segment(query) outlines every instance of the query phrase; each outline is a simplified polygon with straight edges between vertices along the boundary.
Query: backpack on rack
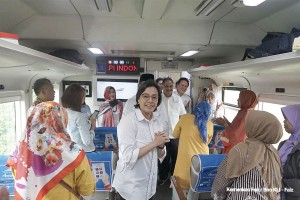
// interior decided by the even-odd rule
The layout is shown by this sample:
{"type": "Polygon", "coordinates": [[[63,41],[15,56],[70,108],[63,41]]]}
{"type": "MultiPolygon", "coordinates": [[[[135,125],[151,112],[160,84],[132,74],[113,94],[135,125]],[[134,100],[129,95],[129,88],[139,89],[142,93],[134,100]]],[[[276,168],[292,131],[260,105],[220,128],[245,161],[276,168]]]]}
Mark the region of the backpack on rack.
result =
{"type": "Polygon", "coordinates": [[[54,56],[57,57],[73,62],[79,64],[83,64],[84,60],[81,55],[77,50],[71,49],[60,49],[62,50],[58,50],[50,53],[49,54],[54,56]]]}
{"type": "Polygon", "coordinates": [[[242,60],[244,60],[248,58],[251,58],[249,59],[264,57],[279,54],[290,52],[292,51],[292,47],[295,36],[296,37],[300,36],[300,30],[296,28],[292,28],[291,33],[273,32],[269,32],[263,39],[261,44],[254,49],[248,48],[246,50],[242,60]]]}

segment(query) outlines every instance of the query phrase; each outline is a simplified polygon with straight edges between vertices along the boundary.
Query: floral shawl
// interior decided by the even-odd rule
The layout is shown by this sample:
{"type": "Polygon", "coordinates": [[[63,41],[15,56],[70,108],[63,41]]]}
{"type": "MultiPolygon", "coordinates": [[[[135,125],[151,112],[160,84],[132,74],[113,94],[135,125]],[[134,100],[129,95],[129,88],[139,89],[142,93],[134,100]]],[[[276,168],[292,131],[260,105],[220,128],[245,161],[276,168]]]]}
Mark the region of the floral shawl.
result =
{"type": "Polygon", "coordinates": [[[76,144],[72,142],[67,132],[65,127],[67,123],[67,114],[64,108],[54,102],[42,102],[34,107],[28,118],[24,136],[18,145],[16,150],[12,156],[8,159],[7,164],[15,173],[15,197],[17,200],[30,199],[35,199],[40,200],[56,185],[67,175],[75,169],[82,161],[85,155],[84,151],[76,144]]]}

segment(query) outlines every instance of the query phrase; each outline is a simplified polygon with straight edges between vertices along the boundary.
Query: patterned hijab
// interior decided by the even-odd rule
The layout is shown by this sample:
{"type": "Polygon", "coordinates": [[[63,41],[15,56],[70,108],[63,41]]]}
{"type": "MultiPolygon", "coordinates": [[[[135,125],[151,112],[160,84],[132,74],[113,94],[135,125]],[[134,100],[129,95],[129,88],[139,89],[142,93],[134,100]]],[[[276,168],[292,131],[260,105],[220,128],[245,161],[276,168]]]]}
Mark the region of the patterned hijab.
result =
{"type": "Polygon", "coordinates": [[[22,199],[35,199],[40,200],[56,185],[67,175],[75,169],[82,161],[85,155],[84,151],[76,144],[72,142],[66,130],[67,116],[65,109],[55,102],[43,102],[34,107],[28,118],[24,136],[13,155],[7,160],[7,166],[12,167],[15,171],[15,197],[17,200],[22,199]]]}
{"type": "Polygon", "coordinates": [[[203,101],[199,103],[194,107],[192,114],[196,117],[195,118],[194,122],[196,126],[197,124],[198,129],[200,133],[201,138],[205,144],[206,142],[207,144],[207,122],[211,112],[211,108],[210,104],[205,101],[203,101]]]}
{"type": "Polygon", "coordinates": [[[291,105],[284,107],[281,109],[284,116],[288,121],[292,124],[293,128],[292,132],[289,138],[282,146],[279,150],[279,154],[281,159],[282,165],[284,165],[287,159],[288,154],[289,155],[295,145],[296,146],[300,141],[300,104],[295,104],[297,105],[291,105]]]}
{"type": "Polygon", "coordinates": [[[225,147],[224,152],[224,153],[228,153],[232,147],[239,143],[240,142],[244,142],[246,138],[245,119],[247,114],[249,110],[251,110],[255,108],[258,102],[256,95],[253,91],[249,90],[242,90],[239,95],[240,107],[241,107],[236,116],[230,125],[226,128],[224,132],[224,136],[229,139],[230,143],[230,147],[225,147]]]}
{"type": "MultiPolygon", "coordinates": [[[[281,138],[283,133],[281,124],[275,116],[267,112],[263,111],[250,111],[247,116],[246,121],[246,133],[247,137],[246,141],[238,144],[232,148],[228,155],[228,164],[226,170],[226,178],[233,178],[241,176],[255,167],[257,167],[261,175],[264,182],[264,186],[267,188],[281,188],[281,184],[282,174],[281,167],[280,158],[276,150],[272,145],[278,142],[281,138]]],[[[276,199],[278,193],[270,192],[265,194],[271,199],[276,199]]]]}

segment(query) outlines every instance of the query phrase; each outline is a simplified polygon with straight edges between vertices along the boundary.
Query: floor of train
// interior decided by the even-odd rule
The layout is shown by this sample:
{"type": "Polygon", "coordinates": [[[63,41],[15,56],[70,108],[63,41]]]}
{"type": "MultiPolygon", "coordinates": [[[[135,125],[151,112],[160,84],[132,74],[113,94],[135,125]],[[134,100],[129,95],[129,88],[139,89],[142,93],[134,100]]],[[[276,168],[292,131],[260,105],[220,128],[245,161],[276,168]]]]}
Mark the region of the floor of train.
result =
{"type": "MultiPolygon", "coordinates": [[[[157,185],[157,189],[156,193],[153,198],[153,200],[171,200],[172,198],[172,189],[169,188],[170,184],[165,184],[163,185],[157,185]]],[[[96,192],[95,197],[94,195],[94,200],[110,200],[109,197],[109,193],[107,192],[96,192]]],[[[10,197],[10,200],[14,200],[14,197],[10,197]]],[[[111,200],[113,200],[112,198],[111,200]]]]}

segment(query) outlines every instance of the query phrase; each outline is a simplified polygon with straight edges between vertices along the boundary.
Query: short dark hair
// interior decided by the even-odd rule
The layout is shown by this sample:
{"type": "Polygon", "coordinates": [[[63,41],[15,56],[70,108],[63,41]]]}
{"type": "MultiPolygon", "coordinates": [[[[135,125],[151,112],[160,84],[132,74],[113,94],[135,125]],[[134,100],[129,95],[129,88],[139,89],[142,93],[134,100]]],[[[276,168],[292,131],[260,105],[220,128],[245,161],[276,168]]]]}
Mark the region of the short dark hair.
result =
{"type": "Polygon", "coordinates": [[[70,108],[75,111],[81,112],[82,102],[82,98],[84,97],[85,93],[85,89],[79,85],[75,83],[73,83],[67,87],[63,93],[61,99],[63,107],[68,108],[70,108]]]}
{"type": "Polygon", "coordinates": [[[51,81],[49,79],[45,78],[41,78],[39,79],[38,79],[34,82],[33,87],[33,89],[36,95],[39,95],[44,86],[48,85],[52,85],[51,81]]]}
{"type": "Polygon", "coordinates": [[[188,84],[189,87],[189,80],[187,78],[183,77],[182,77],[176,82],[176,86],[180,84],[181,81],[186,81],[188,84]]]}
{"type": "Polygon", "coordinates": [[[172,78],[168,77],[167,77],[163,79],[163,84],[167,81],[172,81],[170,82],[174,83],[172,78]]]}
{"type": "Polygon", "coordinates": [[[139,83],[149,80],[154,80],[154,75],[152,74],[147,73],[145,74],[141,74],[140,76],[139,83]]]}
{"type": "MultiPolygon", "coordinates": [[[[153,81],[155,80],[148,80],[143,83],[142,83],[138,89],[136,96],[136,105],[134,105],[135,108],[139,108],[139,104],[138,101],[140,97],[145,90],[150,87],[155,87],[157,89],[158,95],[158,100],[157,107],[161,104],[162,98],[159,86],[153,81]]],[[[156,108],[154,111],[155,111],[158,109],[156,108]]]]}
{"type": "Polygon", "coordinates": [[[163,78],[160,77],[155,80],[155,81],[158,85],[159,81],[163,81],[163,78]]]}

